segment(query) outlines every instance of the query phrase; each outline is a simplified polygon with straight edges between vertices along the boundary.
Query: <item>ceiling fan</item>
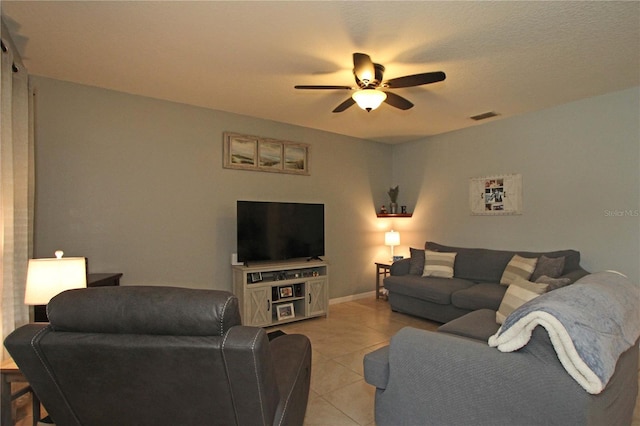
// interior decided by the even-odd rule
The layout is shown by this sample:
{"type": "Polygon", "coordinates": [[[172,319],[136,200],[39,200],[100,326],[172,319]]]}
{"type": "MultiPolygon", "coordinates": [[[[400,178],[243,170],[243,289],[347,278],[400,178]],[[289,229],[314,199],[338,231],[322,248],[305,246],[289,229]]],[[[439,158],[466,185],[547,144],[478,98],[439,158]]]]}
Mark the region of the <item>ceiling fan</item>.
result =
{"type": "Polygon", "coordinates": [[[385,68],[382,64],[373,63],[369,55],[362,53],[353,53],[353,60],[354,65],[353,72],[358,87],[329,85],[296,85],[294,89],[327,90],[358,90],[353,95],[335,108],[332,112],[339,113],[357,103],[361,108],[369,112],[377,108],[383,102],[402,110],[408,110],[415,105],[408,100],[394,93],[380,89],[394,89],[418,86],[443,81],[446,77],[445,73],[441,71],[410,75],[386,80],[382,80],[385,68]]]}

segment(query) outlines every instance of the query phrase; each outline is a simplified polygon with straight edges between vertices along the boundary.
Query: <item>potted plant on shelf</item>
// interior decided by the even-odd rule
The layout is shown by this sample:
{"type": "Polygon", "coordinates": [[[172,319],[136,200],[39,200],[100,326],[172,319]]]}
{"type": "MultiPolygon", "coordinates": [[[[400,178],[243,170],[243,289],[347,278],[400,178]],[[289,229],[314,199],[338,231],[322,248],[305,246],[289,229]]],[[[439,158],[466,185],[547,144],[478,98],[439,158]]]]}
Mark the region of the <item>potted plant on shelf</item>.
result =
{"type": "Polygon", "coordinates": [[[389,189],[388,194],[390,198],[390,209],[389,213],[393,214],[397,214],[398,212],[397,198],[399,193],[399,186],[396,186],[394,189],[393,187],[389,189]]]}

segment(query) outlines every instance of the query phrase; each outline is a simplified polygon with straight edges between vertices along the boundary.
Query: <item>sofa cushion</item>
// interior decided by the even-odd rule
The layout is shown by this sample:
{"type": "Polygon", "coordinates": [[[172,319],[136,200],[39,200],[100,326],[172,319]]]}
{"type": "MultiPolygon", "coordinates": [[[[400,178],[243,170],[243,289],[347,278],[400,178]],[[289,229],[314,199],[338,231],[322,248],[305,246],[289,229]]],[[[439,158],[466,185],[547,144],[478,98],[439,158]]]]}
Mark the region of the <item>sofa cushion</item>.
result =
{"type": "Polygon", "coordinates": [[[452,278],[453,276],[456,253],[444,253],[427,250],[424,252],[425,256],[424,267],[422,275],[424,277],[432,276],[435,277],[452,278]]]}
{"type": "Polygon", "coordinates": [[[547,292],[563,287],[571,283],[571,278],[552,278],[544,275],[540,277],[534,282],[539,283],[548,284],[547,292]]]}
{"type": "Polygon", "coordinates": [[[502,252],[494,250],[479,248],[458,248],[445,246],[431,242],[427,242],[424,249],[445,252],[457,252],[456,261],[454,267],[454,277],[481,282],[499,282],[501,276],[506,266],[513,255],[513,252],[502,252]]]}
{"type": "Polygon", "coordinates": [[[552,258],[542,255],[538,260],[536,267],[533,273],[529,279],[534,282],[543,275],[552,278],[556,278],[563,274],[562,273],[564,268],[565,258],[563,257],[552,258]]]}
{"type": "Polygon", "coordinates": [[[506,318],[508,316],[516,309],[531,300],[546,292],[548,284],[534,283],[522,279],[516,281],[510,285],[507,290],[496,314],[496,322],[502,324],[506,318]]]}
{"type": "Polygon", "coordinates": [[[538,258],[525,258],[516,254],[515,254],[507,265],[500,280],[500,284],[509,285],[520,279],[528,280],[531,276],[537,263],[538,258]]]}
{"type": "Polygon", "coordinates": [[[453,320],[439,327],[437,332],[443,332],[457,335],[484,341],[488,341],[489,337],[496,333],[499,329],[499,325],[496,321],[496,314],[495,310],[487,309],[481,309],[469,313],[463,316],[453,320]]]}
{"type": "Polygon", "coordinates": [[[414,275],[422,275],[423,273],[425,261],[425,250],[421,249],[410,248],[410,265],[409,274],[414,275]]]}
{"type": "Polygon", "coordinates": [[[466,280],[454,278],[424,277],[409,275],[403,276],[389,276],[384,279],[384,287],[391,292],[439,304],[447,305],[451,303],[451,295],[458,291],[474,286],[473,282],[466,280]]]}
{"type": "Polygon", "coordinates": [[[473,286],[456,292],[451,296],[452,304],[459,308],[470,310],[487,309],[498,310],[500,304],[508,287],[495,283],[480,283],[473,286]]]}

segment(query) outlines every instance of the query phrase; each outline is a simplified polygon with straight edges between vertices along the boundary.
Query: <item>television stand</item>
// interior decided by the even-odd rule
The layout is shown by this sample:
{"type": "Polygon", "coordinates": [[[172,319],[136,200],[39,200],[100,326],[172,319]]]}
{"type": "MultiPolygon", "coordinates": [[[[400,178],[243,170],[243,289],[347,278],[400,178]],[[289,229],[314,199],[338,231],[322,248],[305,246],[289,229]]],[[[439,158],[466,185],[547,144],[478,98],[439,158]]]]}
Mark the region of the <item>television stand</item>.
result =
{"type": "Polygon", "coordinates": [[[311,265],[303,260],[283,263],[274,263],[252,264],[252,266],[236,265],[232,266],[233,278],[233,291],[239,300],[239,305],[243,325],[265,327],[321,316],[328,316],[328,264],[323,261],[315,261],[311,265]]]}

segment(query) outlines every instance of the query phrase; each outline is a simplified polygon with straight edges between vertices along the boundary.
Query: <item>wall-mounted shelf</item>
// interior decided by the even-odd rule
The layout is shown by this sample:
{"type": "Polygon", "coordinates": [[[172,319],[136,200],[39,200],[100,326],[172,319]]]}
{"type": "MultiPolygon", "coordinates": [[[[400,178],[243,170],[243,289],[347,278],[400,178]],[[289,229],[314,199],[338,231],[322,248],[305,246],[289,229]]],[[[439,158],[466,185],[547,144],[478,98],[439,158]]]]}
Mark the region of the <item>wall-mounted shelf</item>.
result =
{"type": "Polygon", "coordinates": [[[412,213],[404,213],[394,214],[382,213],[378,213],[377,216],[379,218],[408,218],[412,217],[412,213]]]}

